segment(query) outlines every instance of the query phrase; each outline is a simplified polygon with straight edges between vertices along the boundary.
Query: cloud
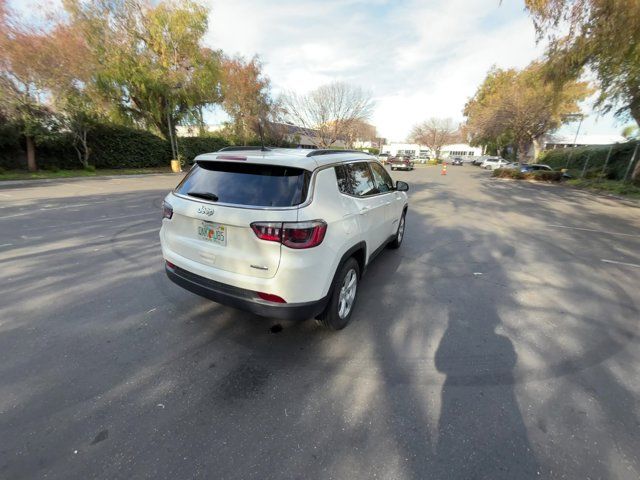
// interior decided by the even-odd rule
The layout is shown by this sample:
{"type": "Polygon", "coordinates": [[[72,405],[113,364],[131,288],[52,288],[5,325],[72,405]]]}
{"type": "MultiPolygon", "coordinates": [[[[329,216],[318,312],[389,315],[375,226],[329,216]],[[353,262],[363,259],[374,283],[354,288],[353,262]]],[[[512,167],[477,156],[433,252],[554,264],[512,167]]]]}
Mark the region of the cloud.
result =
{"type": "Polygon", "coordinates": [[[369,0],[280,0],[276,2],[265,0],[210,0],[210,30],[206,40],[212,47],[249,57],[257,54],[262,58],[276,94],[285,90],[307,91],[335,79],[355,84],[371,91],[377,104],[372,119],[381,135],[393,140],[404,140],[412,125],[431,116],[448,117],[461,121],[464,104],[471,97],[491,66],[522,67],[542,54],[543,48],[536,45],[534,29],[520,2],[500,2],[496,0],[373,1],[369,0]]]}

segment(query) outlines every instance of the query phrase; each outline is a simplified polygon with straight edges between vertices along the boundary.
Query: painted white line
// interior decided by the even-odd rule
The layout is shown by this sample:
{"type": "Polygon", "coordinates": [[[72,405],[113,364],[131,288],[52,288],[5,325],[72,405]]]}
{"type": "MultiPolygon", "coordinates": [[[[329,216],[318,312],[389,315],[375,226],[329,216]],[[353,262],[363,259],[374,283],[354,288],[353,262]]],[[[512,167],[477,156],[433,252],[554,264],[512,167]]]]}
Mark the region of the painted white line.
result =
{"type": "Polygon", "coordinates": [[[568,229],[598,233],[610,235],[623,236],[638,238],[640,238],[640,235],[634,234],[630,234],[614,232],[603,231],[599,230],[583,228],[559,225],[548,224],[547,227],[559,228],[568,229]]]}
{"type": "Polygon", "coordinates": [[[4,244],[0,244],[0,247],[4,247],[11,246],[14,244],[8,243],[4,244]]]}
{"type": "Polygon", "coordinates": [[[636,264],[624,262],[612,261],[614,260],[601,259],[602,262],[606,263],[619,265],[632,267],[639,268],[640,268],[640,264],[636,264]]]}

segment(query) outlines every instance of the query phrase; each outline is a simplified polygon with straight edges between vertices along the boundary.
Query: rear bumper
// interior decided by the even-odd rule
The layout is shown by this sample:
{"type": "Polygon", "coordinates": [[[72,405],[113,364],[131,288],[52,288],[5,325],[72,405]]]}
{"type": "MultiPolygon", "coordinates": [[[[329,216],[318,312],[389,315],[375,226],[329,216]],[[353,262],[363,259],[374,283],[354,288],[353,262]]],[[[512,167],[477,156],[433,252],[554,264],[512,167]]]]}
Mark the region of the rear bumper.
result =
{"type": "Polygon", "coordinates": [[[258,297],[256,292],[221,283],[198,275],[176,266],[165,265],[166,274],[171,281],[191,292],[214,301],[218,303],[266,317],[288,320],[302,320],[314,317],[323,311],[329,299],[328,295],[324,298],[314,302],[296,303],[274,303],[263,300],[258,297]]]}

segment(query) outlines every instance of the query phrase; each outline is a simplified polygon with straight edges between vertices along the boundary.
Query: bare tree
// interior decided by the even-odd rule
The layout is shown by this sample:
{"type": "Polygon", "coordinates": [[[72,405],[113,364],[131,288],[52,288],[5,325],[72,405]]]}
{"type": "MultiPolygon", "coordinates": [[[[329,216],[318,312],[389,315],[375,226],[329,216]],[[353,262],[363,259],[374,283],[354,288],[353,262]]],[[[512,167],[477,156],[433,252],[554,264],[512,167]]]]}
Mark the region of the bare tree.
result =
{"type": "Polygon", "coordinates": [[[282,100],[289,122],[297,125],[314,141],[315,145],[321,148],[328,148],[340,139],[346,140],[354,125],[358,121],[363,122],[367,120],[371,114],[373,102],[370,94],[362,89],[342,82],[335,82],[320,87],[305,95],[301,95],[291,92],[284,95],[282,100]]]}
{"type": "Polygon", "coordinates": [[[410,140],[421,145],[426,145],[435,155],[438,159],[442,147],[454,141],[458,138],[459,134],[458,126],[450,119],[431,118],[413,127],[410,136],[410,140]]]}

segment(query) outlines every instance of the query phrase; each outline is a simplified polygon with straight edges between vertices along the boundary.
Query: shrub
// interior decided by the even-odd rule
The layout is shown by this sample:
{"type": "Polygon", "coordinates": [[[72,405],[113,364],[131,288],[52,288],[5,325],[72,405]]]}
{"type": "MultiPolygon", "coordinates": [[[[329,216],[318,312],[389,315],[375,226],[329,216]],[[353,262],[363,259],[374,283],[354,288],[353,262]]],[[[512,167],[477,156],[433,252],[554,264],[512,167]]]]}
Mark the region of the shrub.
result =
{"type": "Polygon", "coordinates": [[[558,182],[562,180],[563,176],[563,172],[555,171],[540,170],[538,171],[529,172],[525,174],[525,178],[534,180],[539,181],[554,182],[558,182]]]}
{"type": "Polygon", "coordinates": [[[3,121],[0,116],[0,149],[13,148],[19,147],[19,140],[20,138],[19,129],[16,123],[8,121],[3,121]]]}
{"type": "MultiPolygon", "coordinates": [[[[103,124],[92,129],[88,136],[88,142],[91,153],[89,160],[96,168],[138,168],[168,166],[171,159],[171,154],[169,142],[158,136],[146,131],[118,125],[103,124]]],[[[76,159],[76,164],[80,163],[76,159]]]]}
{"type": "Polygon", "coordinates": [[[56,172],[60,171],[60,167],[57,165],[52,163],[50,164],[45,164],[43,167],[42,165],[42,169],[51,172],[56,172]]]}
{"type": "Polygon", "coordinates": [[[509,169],[500,168],[493,170],[492,175],[494,177],[500,178],[523,179],[525,178],[525,174],[516,169],[509,169]]]}

